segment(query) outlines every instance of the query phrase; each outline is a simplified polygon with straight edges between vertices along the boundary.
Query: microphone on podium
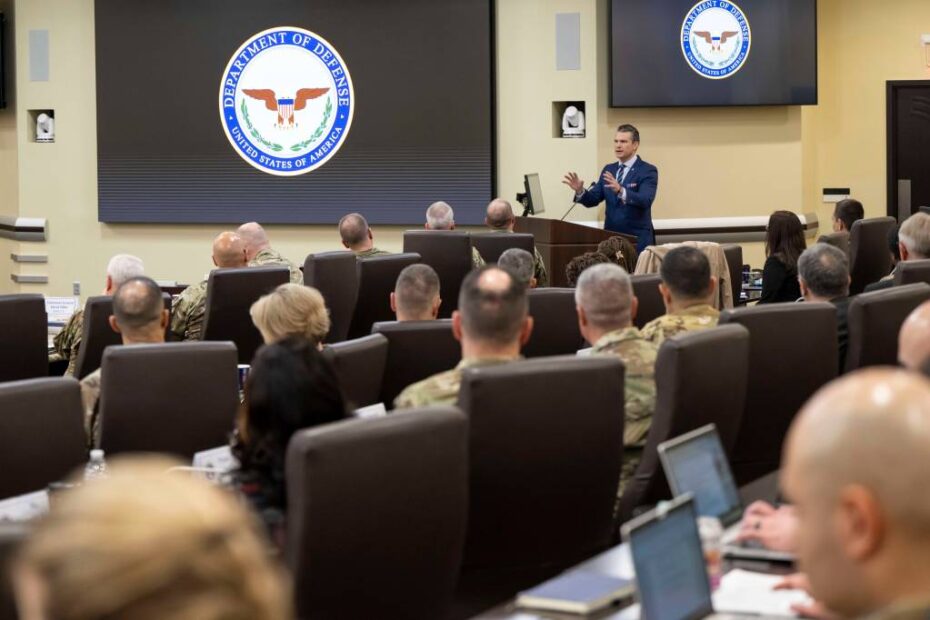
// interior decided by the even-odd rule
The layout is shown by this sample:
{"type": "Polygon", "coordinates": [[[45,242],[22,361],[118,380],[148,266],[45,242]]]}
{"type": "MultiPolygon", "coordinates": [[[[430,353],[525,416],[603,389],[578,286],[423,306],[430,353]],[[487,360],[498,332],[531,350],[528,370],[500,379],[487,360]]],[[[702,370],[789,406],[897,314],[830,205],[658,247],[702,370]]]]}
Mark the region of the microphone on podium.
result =
{"type": "MultiPolygon", "coordinates": [[[[576,196],[570,208],[563,216],[559,221],[564,221],[572,211],[578,203],[576,196]]],[[[586,192],[594,187],[597,183],[597,181],[593,181],[593,182],[589,184],[587,188],[582,192],[582,196],[586,192]]]]}

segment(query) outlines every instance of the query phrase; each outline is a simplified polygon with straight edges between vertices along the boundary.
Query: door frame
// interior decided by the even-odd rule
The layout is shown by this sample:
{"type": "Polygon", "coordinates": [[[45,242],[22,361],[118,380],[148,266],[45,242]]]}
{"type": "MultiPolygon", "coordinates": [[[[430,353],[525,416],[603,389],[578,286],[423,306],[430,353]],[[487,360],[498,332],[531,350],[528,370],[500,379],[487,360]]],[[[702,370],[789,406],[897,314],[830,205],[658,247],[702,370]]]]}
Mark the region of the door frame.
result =
{"type": "Polygon", "coordinates": [[[898,92],[909,87],[930,87],[930,79],[923,80],[890,80],[886,82],[886,144],[887,166],[886,170],[887,196],[886,213],[890,216],[898,219],[897,194],[897,163],[896,152],[897,118],[895,114],[898,92]]]}

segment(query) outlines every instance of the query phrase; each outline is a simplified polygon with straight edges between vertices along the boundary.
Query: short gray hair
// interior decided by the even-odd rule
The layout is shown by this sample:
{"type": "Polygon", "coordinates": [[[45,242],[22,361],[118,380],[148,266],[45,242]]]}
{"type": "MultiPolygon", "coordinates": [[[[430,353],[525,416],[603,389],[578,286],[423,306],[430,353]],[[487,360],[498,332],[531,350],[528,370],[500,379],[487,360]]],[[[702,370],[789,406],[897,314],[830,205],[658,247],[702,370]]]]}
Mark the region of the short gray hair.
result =
{"type": "Polygon", "coordinates": [[[814,295],[830,299],[848,296],[849,290],[849,268],[848,259],[845,252],[827,243],[817,243],[804,251],[798,261],[798,270],[799,276],[814,295]]]}
{"type": "Polygon", "coordinates": [[[575,293],[576,304],[583,309],[590,323],[597,328],[611,330],[627,327],[632,321],[632,307],[633,291],[630,276],[624,269],[614,264],[605,263],[592,266],[584,270],[578,278],[575,293]]]}
{"type": "Polygon", "coordinates": [[[910,253],[915,254],[919,258],[925,259],[930,258],[930,215],[919,211],[907,219],[901,226],[899,232],[899,241],[903,243],[910,253]]]}
{"type": "Polygon", "coordinates": [[[434,230],[450,230],[454,224],[454,213],[452,208],[447,202],[439,201],[430,205],[426,213],[427,224],[429,229],[434,230]]]}
{"type": "Polygon", "coordinates": [[[107,274],[110,278],[114,289],[131,279],[144,275],[144,265],[142,260],[136,256],[125,254],[119,254],[112,257],[109,262],[107,268],[107,274]]]}
{"type": "Polygon", "coordinates": [[[399,310],[420,316],[427,315],[432,309],[433,302],[440,294],[440,280],[435,270],[427,264],[417,263],[408,266],[401,271],[397,279],[395,287],[395,301],[399,310]]]}
{"type": "Polygon", "coordinates": [[[511,248],[502,253],[497,262],[498,266],[509,271],[523,286],[529,286],[535,273],[534,258],[532,254],[525,250],[520,248],[511,248]]]}
{"type": "Polygon", "coordinates": [[[340,219],[338,227],[342,241],[351,248],[359,245],[366,241],[368,237],[369,227],[367,220],[359,213],[351,213],[344,216],[340,219]]]}

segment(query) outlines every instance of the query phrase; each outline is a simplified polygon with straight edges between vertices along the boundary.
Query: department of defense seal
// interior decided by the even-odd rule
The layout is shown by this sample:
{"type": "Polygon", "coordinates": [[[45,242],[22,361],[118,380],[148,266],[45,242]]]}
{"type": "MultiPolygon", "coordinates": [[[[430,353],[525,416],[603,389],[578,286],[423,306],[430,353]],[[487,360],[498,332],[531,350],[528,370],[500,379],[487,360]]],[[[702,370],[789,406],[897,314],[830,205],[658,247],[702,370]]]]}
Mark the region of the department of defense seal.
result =
{"type": "Polygon", "coordinates": [[[681,48],[685,58],[691,68],[704,78],[718,80],[730,77],[740,70],[747,61],[751,46],[751,30],[748,19],[740,7],[733,3],[725,0],[707,0],[698,3],[689,11],[684,20],[681,33],[681,48]]]}
{"type": "Polygon", "coordinates": [[[295,176],[309,172],[328,162],[346,141],[355,109],[354,93],[350,74],[342,58],[332,45],[315,33],[297,27],[280,27],[263,31],[249,38],[232,56],[223,74],[219,96],[219,109],[224,131],[234,149],[249,164],[266,173],[282,176],[295,176]]]}

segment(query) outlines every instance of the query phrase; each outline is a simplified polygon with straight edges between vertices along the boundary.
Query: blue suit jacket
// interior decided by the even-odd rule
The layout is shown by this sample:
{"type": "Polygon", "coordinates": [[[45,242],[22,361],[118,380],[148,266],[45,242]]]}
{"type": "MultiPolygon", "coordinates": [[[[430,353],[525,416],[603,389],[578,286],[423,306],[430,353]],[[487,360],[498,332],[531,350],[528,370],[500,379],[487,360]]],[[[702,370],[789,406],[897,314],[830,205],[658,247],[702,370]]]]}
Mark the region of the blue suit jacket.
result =
{"type": "Polygon", "coordinates": [[[619,195],[605,186],[602,173],[609,172],[616,176],[619,164],[615,162],[604,167],[595,186],[583,193],[577,202],[587,207],[594,207],[606,200],[606,213],[605,230],[634,235],[638,237],[637,248],[640,253],[649,245],[654,245],[655,239],[651,215],[651,208],[657,192],[658,180],[658,172],[656,167],[639,158],[628,172],[622,184],[626,189],[627,201],[623,204],[619,195]]]}

